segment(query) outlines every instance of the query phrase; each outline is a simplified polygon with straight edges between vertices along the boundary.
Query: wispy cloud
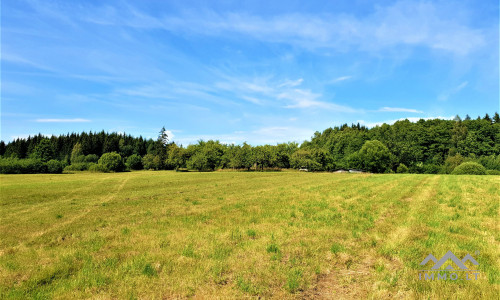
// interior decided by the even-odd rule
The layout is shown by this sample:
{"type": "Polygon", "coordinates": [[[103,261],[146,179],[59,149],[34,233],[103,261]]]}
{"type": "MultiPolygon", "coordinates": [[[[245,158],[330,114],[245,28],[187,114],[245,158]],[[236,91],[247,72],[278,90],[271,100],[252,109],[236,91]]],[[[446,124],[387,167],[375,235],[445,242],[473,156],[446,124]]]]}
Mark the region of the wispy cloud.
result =
{"type": "Polygon", "coordinates": [[[271,77],[258,77],[250,79],[242,78],[235,76],[222,75],[225,81],[217,82],[215,85],[217,88],[232,92],[238,97],[255,104],[273,106],[279,105],[283,108],[292,109],[300,109],[319,108],[341,112],[358,112],[359,110],[346,106],[322,100],[323,95],[301,86],[306,82],[302,77],[296,80],[284,79],[286,80],[278,80],[271,77]]]}
{"type": "Polygon", "coordinates": [[[446,101],[452,96],[455,94],[459,93],[462,90],[468,86],[468,81],[465,81],[453,88],[442,93],[438,96],[438,100],[442,101],[446,101]]]}
{"type": "Polygon", "coordinates": [[[365,51],[377,51],[398,45],[421,46],[459,55],[466,55],[485,44],[485,32],[464,25],[459,18],[460,7],[454,7],[454,11],[450,14],[450,7],[432,2],[413,2],[404,0],[385,7],[379,6],[372,15],[358,16],[345,14],[329,15],[288,14],[265,17],[244,13],[229,12],[217,13],[213,11],[191,12],[182,15],[154,17],[129,6],[119,13],[101,9],[89,12],[85,18],[88,22],[126,26],[142,29],[149,28],[161,29],[173,32],[197,34],[214,36],[232,34],[243,35],[268,42],[293,44],[306,48],[327,48],[343,50],[355,48],[365,51]]]}
{"type": "Polygon", "coordinates": [[[352,76],[343,76],[336,78],[331,81],[332,83],[336,83],[348,80],[352,78],[352,76]]]}
{"type": "Polygon", "coordinates": [[[44,123],[74,123],[87,122],[91,122],[91,120],[80,118],[73,118],[71,119],[36,119],[35,122],[44,123]]]}
{"type": "Polygon", "coordinates": [[[401,112],[418,113],[423,113],[423,111],[418,110],[414,109],[404,108],[386,107],[383,107],[378,110],[380,112],[401,112]]]}
{"type": "Polygon", "coordinates": [[[280,87],[293,87],[298,86],[302,84],[303,80],[301,77],[300,79],[294,80],[288,80],[277,86],[280,87]]]}

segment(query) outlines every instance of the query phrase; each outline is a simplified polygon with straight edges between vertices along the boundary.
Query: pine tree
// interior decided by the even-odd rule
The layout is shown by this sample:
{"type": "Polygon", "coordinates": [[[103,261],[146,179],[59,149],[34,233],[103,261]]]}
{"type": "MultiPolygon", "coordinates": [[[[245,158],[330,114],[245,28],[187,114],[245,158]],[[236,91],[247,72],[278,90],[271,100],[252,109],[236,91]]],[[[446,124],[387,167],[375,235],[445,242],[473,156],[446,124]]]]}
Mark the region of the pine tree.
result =
{"type": "Polygon", "coordinates": [[[500,117],[498,113],[499,112],[496,112],[493,118],[494,122],[496,123],[500,123],[500,117]]]}

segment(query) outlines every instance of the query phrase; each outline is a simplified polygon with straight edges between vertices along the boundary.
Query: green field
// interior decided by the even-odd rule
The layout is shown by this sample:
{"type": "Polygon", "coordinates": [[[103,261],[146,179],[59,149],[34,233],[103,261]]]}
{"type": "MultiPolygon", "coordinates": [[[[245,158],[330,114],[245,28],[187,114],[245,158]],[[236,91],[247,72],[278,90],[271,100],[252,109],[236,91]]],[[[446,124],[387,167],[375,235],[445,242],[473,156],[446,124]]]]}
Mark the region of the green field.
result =
{"type": "Polygon", "coordinates": [[[125,173],[0,176],[1,197],[0,242],[0,298],[55,298],[146,299],[177,298],[240,298],[250,296],[270,298],[317,298],[336,299],[347,298],[498,299],[500,276],[499,222],[500,176],[400,175],[389,175],[274,172],[242,172],[180,173],[165,171],[141,171],[125,173]],[[418,280],[419,263],[430,253],[438,259],[450,250],[461,259],[469,252],[478,262],[480,274],[477,280],[418,280]]]}

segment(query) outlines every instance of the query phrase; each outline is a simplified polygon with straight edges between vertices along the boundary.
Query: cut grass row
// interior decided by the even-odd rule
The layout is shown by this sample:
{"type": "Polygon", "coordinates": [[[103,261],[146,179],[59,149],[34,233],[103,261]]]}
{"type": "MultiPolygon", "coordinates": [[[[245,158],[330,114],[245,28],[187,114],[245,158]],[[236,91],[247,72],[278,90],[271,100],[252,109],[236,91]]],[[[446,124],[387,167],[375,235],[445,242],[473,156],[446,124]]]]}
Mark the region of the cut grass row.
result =
{"type": "Polygon", "coordinates": [[[498,217],[500,194],[500,177],[490,176],[328,174],[324,173],[253,173],[236,172],[186,173],[141,171],[129,173],[99,174],[27,175],[1,176],[0,269],[0,298],[88,298],[236,297],[252,296],[298,298],[391,298],[398,295],[407,298],[490,298],[498,296],[500,259],[498,217]],[[479,251],[478,259],[481,275],[477,281],[418,281],[419,264],[430,252],[439,258],[449,249],[459,257],[479,251]]]}

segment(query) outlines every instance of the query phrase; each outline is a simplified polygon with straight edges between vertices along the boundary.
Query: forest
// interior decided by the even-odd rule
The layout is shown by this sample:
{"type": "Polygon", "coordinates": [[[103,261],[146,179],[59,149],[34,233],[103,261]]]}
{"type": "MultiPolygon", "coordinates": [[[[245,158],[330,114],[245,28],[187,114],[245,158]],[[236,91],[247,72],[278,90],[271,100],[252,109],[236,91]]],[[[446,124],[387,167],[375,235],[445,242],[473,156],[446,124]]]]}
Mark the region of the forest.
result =
{"type": "Polygon", "coordinates": [[[476,174],[500,174],[500,117],[496,112],[492,118],[488,115],[471,119],[468,115],[462,120],[458,115],[452,120],[435,119],[412,122],[406,120],[398,121],[391,125],[385,124],[371,128],[356,124],[345,124],[314,133],[311,139],[300,144],[293,142],[252,146],[246,143],[239,145],[221,143],[216,140],[200,141],[185,147],[170,141],[163,127],[160,131],[157,139],[146,139],[125,134],[101,132],[86,132],[47,137],[40,134],[23,139],[19,138],[8,143],[0,141],[0,173],[56,173],[87,170],[97,172],[124,171],[146,169],[151,170],[187,170],[210,171],[221,169],[264,171],[305,168],[310,171],[332,171],[350,169],[357,169],[375,173],[395,173],[458,174],[462,172],[476,174]]]}

